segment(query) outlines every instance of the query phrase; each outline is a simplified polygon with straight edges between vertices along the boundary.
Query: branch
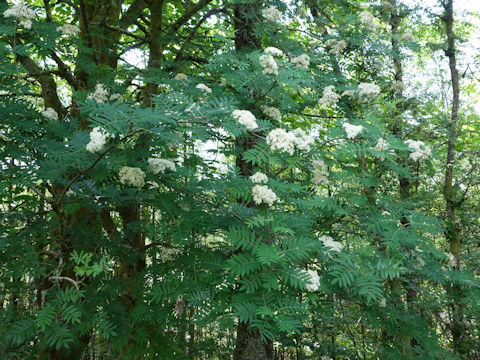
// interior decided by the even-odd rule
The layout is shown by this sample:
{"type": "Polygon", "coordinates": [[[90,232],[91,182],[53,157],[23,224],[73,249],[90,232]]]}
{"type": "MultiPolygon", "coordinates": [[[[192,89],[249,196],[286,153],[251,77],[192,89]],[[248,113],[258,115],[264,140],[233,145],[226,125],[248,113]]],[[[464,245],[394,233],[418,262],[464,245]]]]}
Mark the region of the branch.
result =
{"type": "Polygon", "coordinates": [[[80,290],[77,282],[71,278],[64,276],[50,276],[49,279],[52,280],[64,280],[68,281],[73,284],[76,288],[78,290],[80,290]]]}
{"type": "MultiPolygon", "coordinates": [[[[70,181],[63,189],[59,196],[59,198],[51,205],[58,206],[68,190],[72,184],[76,182],[80,177],[81,176],[85,174],[95,167],[102,158],[109,152],[114,148],[114,146],[110,146],[109,148],[102,153],[98,154],[97,158],[91,165],[84,169],[79,171],[70,181]]],[[[130,134],[125,137],[125,139],[127,139],[132,136],[136,135],[138,133],[144,131],[142,130],[137,130],[130,134]]]]}
{"type": "Polygon", "coordinates": [[[50,54],[52,58],[57,64],[59,70],[58,71],[58,75],[65,79],[74,90],[78,90],[82,87],[78,81],[72,74],[68,68],[65,64],[56,53],[52,50],[50,54]]]}
{"type": "Polygon", "coordinates": [[[147,6],[147,3],[143,0],[135,0],[122,17],[119,22],[119,27],[123,30],[127,30],[131,25],[135,24],[138,18],[143,11],[147,6]]]}
{"type": "MultiPolygon", "coordinates": [[[[225,12],[225,9],[221,8],[219,9],[213,9],[209,11],[201,18],[190,32],[189,36],[186,39],[179,50],[175,58],[174,63],[178,63],[182,60],[183,56],[183,51],[185,47],[192,39],[200,27],[209,17],[213,15],[221,12],[225,12]]],[[[178,64],[177,67],[178,69],[178,64]]]]}
{"type": "Polygon", "coordinates": [[[168,27],[167,26],[167,30],[171,30],[173,32],[177,32],[179,28],[185,24],[187,22],[204,7],[213,0],[200,0],[197,4],[193,6],[189,9],[172,24],[168,27]]]}

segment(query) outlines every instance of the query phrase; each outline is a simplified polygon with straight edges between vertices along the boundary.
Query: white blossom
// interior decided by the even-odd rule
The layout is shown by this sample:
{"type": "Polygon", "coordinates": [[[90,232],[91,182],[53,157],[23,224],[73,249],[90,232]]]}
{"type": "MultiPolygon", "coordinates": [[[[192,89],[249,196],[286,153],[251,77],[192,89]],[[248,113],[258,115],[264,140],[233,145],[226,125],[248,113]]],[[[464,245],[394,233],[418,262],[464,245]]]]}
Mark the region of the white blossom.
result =
{"type": "MultiPolygon", "coordinates": [[[[166,262],[171,260],[177,256],[181,253],[181,250],[173,247],[162,246],[161,248],[160,246],[160,254],[159,254],[162,261],[166,262]]],[[[179,297],[181,296],[180,294],[179,297]]],[[[178,302],[178,297],[177,300],[178,302]]]]}
{"type": "Polygon", "coordinates": [[[269,21],[275,22],[279,22],[281,19],[282,15],[280,11],[275,8],[271,7],[270,8],[264,9],[262,10],[262,14],[265,19],[269,21]]]}
{"type": "Polygon", "coordinates": [[[187,78],[187,75],[183,73],[178,73],[174,78],[175,80],[179,80],[179,81],[183,80],[187,78]]]}
{"type": "Polygon", "coordinates": [[[342,97],[345,96],[351,97],[355,95],[356,91],[354,90],[346,90],[342,93],[342,97]]]}
{"type": "Polygon", "coordinates": [[[141,168],[124,166],[119,171],[119,177],[120,183],[124,184],[128,186],[137,187],[139,188],[144,186],[145,182],[145,174],[141,168]]]}
{"type": "Polygon", "coordinates": [[[324,235],[323,235],[319,237],[319,239],[323,244],[326,247],[331,249],[326,252],[332,251],[341,252],[343,248],[343,246],[340,242],[334,241],[332,237],[324,235]]]}
{"type": "Polygon", "coordinates": [[[266,54],[274,56],[281,56],[283,55],[283,51],[275,47],[267,47],[264,51],[266,54]]]}
{"type": "Polygon", "coordinates": [[[314,167],[313,174],[312,183],[316,185],[320,185],[327,186],[330,182],[328,178],[328,172],[325,165],[324,161],[321,159],[317,159],[312,161],[312,163],[314,167]]]}
{"type": "Polygon", "coordinates": [[[379,86],[373,83],[361,83],[358,88],[359,94],[360,97],[365,98],[372,98],[379,95],[381,90],[379,86]]]}
{"type": "MultiPolygon", "coordinates": [[[[379,138],[376,145],[374,149],[380,152],[383,152],[387,150],[389,145],[387,141],[385,139],[381,138],[379,138]]],[[[384,161],[385,160],[385,156],[383,155],[375,155],[380,161],[384,161]]]]}
{"type": "Polygon", "coordinates": [[[379,26],[379,22],[378,19],[369,12],[367,11],[362,11],[359,15],[360,22],[365,26],[371,29],[371,30],[375,30],[379,26]]]}
{"type": "Polygon", "coordinates": [[[346,133],[348,139],[353,139],[364,129],[363,126],[359,125],[353,125],[348,123],[344,123],[343,126],[344,129],[346,133]]]}
{"type": "Polygon", "coordinates": [[[258,205],[264,203],[270,206],[274,205],[273,204],[277,199],[277,197],[275,193],[265,185],[255,185],[252,189],[252,194],[254,203],[258,205]]]}
{"type": "Polygon", "coordinates": [[[261,55],[259,58],[259,63],[260,65],[263,69],[262,73],[267,74],[279,75],[278,74],[278,65],[272,55],[261,55]]]}
{"type": "Polygon", "coordinates": [[[449,265],[453,267],[456,265],[456,257],[451,253],[446,253],[446,257],[447,255],[449,265]]]}
{"type": "Polygon", "coordinates": [[[35,14],[33,10],[28,7],[26,3],[22,2],[18,2],[20,3],[15,4],[10,8],[3,13],[4,17],[14,17],[18,22],[18,26],[22,26],[26,29],[31,29],[32,24],[32,20],[35,18],[35,14]]]}
{"type": "Polygon", "coordinates": [[[391,46],[391,42],[390,42],[386,40],[383,39],[379,40],[379,43],[383,46],[387,48],[389,48],[391,46]]]}
{"type": "Polygon", "coordinates": [[[53,108],[49,107],[45,109],[46,110],[42,112],[42,114],[46,119],[53,120],[55,121],[59,119],[58,114],[53,108]]]}
{"type": "Polygon", "coordinates": [[[408,140],[406,140],[405,143],[411,150],[413,150],[410,155],[410,158],[414,161],[418,161],[425,160],[429,157],[431,156],[431,148],[428,146],[422,141],[408,140]]]}
{"type": "Polygon", "coordinates": [[[292,63],[299,67],[306,69],[309,67],[310,62],[310,58],[307,54],[303,54],[299,56],[292,59],[292,63]]]}
{"type": "Polygon", "coordinates": [[[293,134],[289,133],[283,129],[279,128],[273,130],[267,135],[266,140],[267,144],[269,145],[271,150],[273,151],[277,150],[286,152],[293,156],[293,152],[294,154],[295,137],[293,134]]]}
{"type": "Polygon", "coordinates": [[[328,107],[329,106],[334,106],[340,99],[341,97],[342,96],[334,92],[335,87],[332,84],[331,86],[327,86],[323,91],[323,95],[321,99],[319,99],[318,104],[320,106],[328,107]]]}
{"type": "Polygon", "coordinates": [[[307,152],[310,151],[310,146],[313,141],[313,139],[307,136],[307,134],[302,129],[298,128],[290,132],[294,137],[293,141],[298,150],[307,152]]]}
{"type": "Polygon", "coordinates": [[[66,24],[65,25],[57,27],[56,30],[58,32],[62,32],[63,35],[71,36],[75,36],[79,34],[80,32],[80,30],[76,25],[66,24]]]}
{"type": "Polygon", "coordinates": [[[150,185],[149,188],[150,190],[157,189],[159,188],[159,184],[157,182],[153,181],[148,181],[147,184],[150,185]]]}
{"type": "Polygon", "coordinates": [[[247,129],[252,130],[258,128],[255,117],[250,111],[246,110],[234,110],[232,114],[232,117],[236,119],[239,123],[247,128],[247,129]]]}
{"type": "Polygon", "coordinates": [[[108,101],[108,92],[105,88],[103,84],[97,84],[95,90],[92,94],[88,95],[87,99],[92,99],[96,101],[98,103],[103,103],[107,101],[108,101]]]}
{"type": "Polygon", "coordinates": [[[348,45],[347,41],[343,40],[330,39],[326,41],[325,45],[331,49],[327,53],[337,55],[341,53],[346,49],[348,45]]]}
{"type": "Polygon", "coordinates": [[[211,93],[212,91],[209,87],[202,83],[196,85],[196,88],[204,91],[207,93],[211,93]]]}
{"type": "Polygon", "coordinates": [[[379,138],[375,147],[375,150],[380,151],[386,151],[389,145],[387,141],[384,139],[383,138],[379,138]]]}
{"type": "Polygon", "coordinates": [[[305,132],[302,129],[298,128],[290,132],[280,128],[278,128],[271,131],[267,136],[266,141],[272,151],[278,150],[286,152],[293,156],[293,154],[296,146],[298,150],[305,151],[310,151],[310,146],[314,139],[309,138],[305,132]]]}
{"type": "Polygon", "coordinates": [[[279,109],[274,107],[262,106],[261,109],[264,114],[270,118],[275,119],[273,120],[279,121],[282,119],[282,115],[279,109]]]}
{"type": "Polygon", "coordinates": [[[423,268],[425,265],[426,264],[424,260],[421,256],[417,256],[416,261],[417,259],[417,265],[414,267],[419,268],[423,268]]]}
{"type": "Polygon", "coordinates": [[[95,153],[101,151],[105,145],[108,138],[112,137],[114,137],[110,134],[104,129],[100,127],[94,127],[90,133],[90,141],[86,146],[86,150],[90,152],[95,153]]]}
{"type": "Polygon", "coordinates": [[[75,196],[77,195],[75,191],[73,191],[70,187],[67,192],[66,191],[65,196],[70,197],[75,196]]]}
{"type": "Polygon", "coordinates": [[[386,300],[385,298],[381,298],[378,303],[378,306],[381,307],[386,307],[386,300]]]}
{"type": "Polygon", "coordinates": [[[249,178],[253,183],[260,184],[264,184],[268,182],[268,179],[267,175],[266,175],[261,172],[256,172],[255,174],[249,177],[249,178]]]}
{"type": "Polygon", "coordinates": [[[117,93],[110,95],[109,101],[119,101],[123,100],[123,96],[121,94],[117,93]]]}
{"type": "Polygon", "coordinates": [[[152,173],[157,174],[159,173],[164,174],[166,170],[175,171],[176,171],[175,163],[169,160],[164,159],[160,158],[150,158],[148,159],[149,169],[150,169],[152,173]]]}
{"type": "Polygon", "coordinates": [[[407,42],[413,42],[415,41],[415,37],[409,30],[402,35],[401,40],[407,42]]]}
{"type": "Polygon", "coordinates": [[[309,279],[308,280],[308,284],[307,282],[306,287],[307,291],[316,291],[319,289],[320,285],[320,278],[317,271],[313,270],[303,270],[302,268],[302,273],[307,274],[309,279]]]}

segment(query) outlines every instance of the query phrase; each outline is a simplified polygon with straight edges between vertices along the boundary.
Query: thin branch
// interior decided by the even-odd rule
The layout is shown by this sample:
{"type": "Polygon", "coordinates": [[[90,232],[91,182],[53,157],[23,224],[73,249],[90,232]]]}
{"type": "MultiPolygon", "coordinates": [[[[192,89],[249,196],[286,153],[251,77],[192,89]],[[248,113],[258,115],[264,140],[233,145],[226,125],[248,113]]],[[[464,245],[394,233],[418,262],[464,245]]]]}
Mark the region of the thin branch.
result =
{"type": "Polygon", "coordinates": [[[80,290],[78,283],[73,279],[69,277],[63,276],[50,276],[49,279],[52,280],[63,280],[67,281],[71,283],[75,286],[77,290],[80,290]]]}

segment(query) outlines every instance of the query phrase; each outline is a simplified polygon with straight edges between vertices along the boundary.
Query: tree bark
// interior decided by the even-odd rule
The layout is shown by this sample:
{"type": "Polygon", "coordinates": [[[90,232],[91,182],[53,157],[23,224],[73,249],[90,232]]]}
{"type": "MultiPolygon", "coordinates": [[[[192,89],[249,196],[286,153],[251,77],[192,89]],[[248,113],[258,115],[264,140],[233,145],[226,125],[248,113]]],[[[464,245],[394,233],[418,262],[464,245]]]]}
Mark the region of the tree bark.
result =
{"type": "MultiPolygon", "coordinates": [[[[261,7],[261,1],[244,4],[237,4],[234,9],[235,48],[238,52],[246,52],[261,49],[261,40],[254,32],[255,23],[253,18],[258,14],[261,7]]],[[[239,322],[237,326],[237,335],[234,356],[234,360],[273,360],[273,341],[264,342],[257,329],[249,329],[249,323],[239,322]]],[[[252,164],[247,162],[242,159],[240,154],[236,159],[236,166],[240,169],[242,176],[247,177],[252,176],[252,164]]],[[[243,140],[236,143],[244,151],[248,150],[255,142],[255,137],[247,137],[243,140]]]]}
{"type": "MultiPolygon", "coordinates": [[[[459,75],[457,65],[454,26],[453,0],[441,0],[444,11],[442,18],[445,25],[447,41],[447,47],[445,54],[449,61],[452,89],[452,102],[450,118],[448,129],[447,154],[445,168],[444,197],[446,205],[446,226],[445,235],[449,245],[450,252],[454,255],[456,260],[455,269],[460,271],[461,236],[456,217],[456,212],[458,205],[453,189],[454,168],[455,160],[455,148],[457,136],[457,126],[460,96],[460,92],[459,75]]],[[[467,359],[469,351],[466,341],[467,337],[466,329],[464,323],[464,309],[462,303],[463,296],[461,286],[456,284],[453,284],[448,287],[448,292],[451,301],[452,317],[450,328],[452,339],[453,350],[459,354],[462,359],[467,359]]]]}

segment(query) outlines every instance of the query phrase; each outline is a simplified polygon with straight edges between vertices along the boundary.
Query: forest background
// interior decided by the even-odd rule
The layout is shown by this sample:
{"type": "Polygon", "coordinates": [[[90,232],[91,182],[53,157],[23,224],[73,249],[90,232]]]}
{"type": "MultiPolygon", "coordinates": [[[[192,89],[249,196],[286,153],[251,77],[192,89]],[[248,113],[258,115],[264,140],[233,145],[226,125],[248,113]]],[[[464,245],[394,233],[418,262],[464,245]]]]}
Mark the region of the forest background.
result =
{"type": "Polygon", "coordinates": [[[26,3],[0,0],[0,359],[232,359],[236,360],[345,359],[480,359],[480,228],[479,13],[480,4],[457,0],[402,1],[346,0],[263,1],[251,0],[30,0],[26,3]]]}

